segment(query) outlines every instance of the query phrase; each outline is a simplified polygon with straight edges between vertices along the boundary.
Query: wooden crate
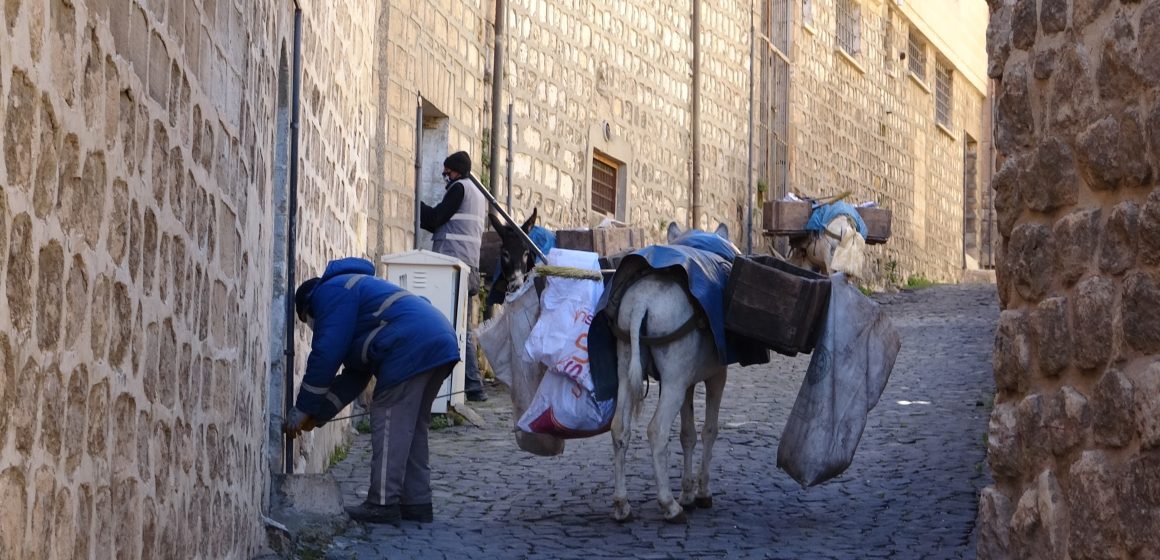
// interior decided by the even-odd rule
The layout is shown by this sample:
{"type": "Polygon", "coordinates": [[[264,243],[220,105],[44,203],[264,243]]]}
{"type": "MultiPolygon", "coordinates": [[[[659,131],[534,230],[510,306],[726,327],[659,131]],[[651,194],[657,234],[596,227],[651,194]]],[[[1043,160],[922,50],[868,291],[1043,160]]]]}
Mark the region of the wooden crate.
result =
{"type": "Polygon", "coordinates": [[[806,225],[812,211],[811,203],[804,201],[795,201],[776,200],[765,202],[763,209],[763,228],[766,232],[778,235],[796,235],[806,233],[806,225]]]}
{"type": "Polygon", "coordinates": [[[891,234],[892,213],[891,210],[879,207],[868,207],[857,209],[867,227],[868,232],[866,238],[867,244],[878,244],[885,243],[889,238],[891,234]]]}
{"type": "Polygon", "coordinates": [[[577,229],[560,230],[556,231],[556,248],[593,252],[599,255],[613,255],[634,248],[634,240],[638,238],[643,240],[643,232],[632,228],[612,227],[613,228],[577,229]]]}
{"type": "Polygon", "coordinates": [[[725,291],[725,325],[727,330],[760,341],[776,352],[791,356],[801,353],[812,352],[825,321],[830,294],[830,278],[797,267],[774,257],[762,255],[736,257],[725,291]]]}

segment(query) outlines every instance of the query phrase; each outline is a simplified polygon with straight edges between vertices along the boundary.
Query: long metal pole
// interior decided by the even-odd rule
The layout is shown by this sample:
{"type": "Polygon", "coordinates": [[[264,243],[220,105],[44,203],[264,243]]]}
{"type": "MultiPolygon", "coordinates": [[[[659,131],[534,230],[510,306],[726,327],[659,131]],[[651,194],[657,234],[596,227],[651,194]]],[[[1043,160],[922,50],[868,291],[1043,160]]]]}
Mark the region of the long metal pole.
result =
{"type": "Polygon", "coordinates": [[[415,129],[415,144],[414,167],[415,172],[414,209],[414,243],[413,248],[417,250],[420,248],[420,237],[421,227],[420,223],[421,207],[421,169],[422,165],[421,158],[423,118],[423,109],[421,92],[417,92],[417,99],[415,129]]]}
{"type": "Polygon", "coordinates": [[[492,208],[498,212],[504,219],[509,224],[515,229],[524,241],[528,248],[535,253],[537,257],[546,263],[547,257],[514,220],[503,208],[496,198],[484,187],[474,173],[469,173],[472,182],[488,201],[492,208]]]}
{"type": "Polygon", "coordinates": [[[692,124],[691,128],[692,144],[691,212],[690,227],[700,229],[700,219],[702,211],[701,182],[701,135],[700,108],[701,102],[700,95],[701,73],[700,29],[701,15],[701,0],[692,0],[691,36],[692,44],[692,70],[691,114],[692,124]]]}
{"type": "Polygon", "coordinates": [[[755,53],[755,39],[756,31],[754,19],[754,8],[751,0],[749,5],[751,29],[750,42],[749,77],[748,134],[748,157],[747,174],[748,178],[747,195],[746,254],[753,254],[753,212],[754,190],[753,155],[754,117],[754,75],[755,53]]]}
{"type": "Polygon", "coordinates": [[[507,134],[506,141],[507,145],[505,194],[506,196],[506,210],[510,213],[512,204],[512,176],[513,154],[513,144],[512,135],[513,123],[512,104],[509,103],[507,109],[507,134]]]}
{"type": "MultiPolygon", "coordinates": [[[[294,36],[291,134],[290,140],[289,171],[289,186],[287,214],[287,276],[285,338],[284,405],[284,418],[288,417],[289,411],[293,408],[295,365],[295,325],[296,315],[294,307],[296,260],[296,240],[298,204],[297,200],[299,160],[299,113],[301,82],[301,47],[302,13],[296,2],[294,17],[294,36]]],[[[286,474],[294,474],[294,439],[284,435],[284,469],[286,474]]]]}
{"type": "Polygon", "coordinates": [[[499,132],[501,125],[501,110],[505,57],[505,48],[504,26],[506,9],[504,0],[495,0],[494,43],[491,102],[491,124],[489,148],[489,175],[491,192],[495,193],[499,179],[499,163],[498,159],[499,141],[499,132]]]}

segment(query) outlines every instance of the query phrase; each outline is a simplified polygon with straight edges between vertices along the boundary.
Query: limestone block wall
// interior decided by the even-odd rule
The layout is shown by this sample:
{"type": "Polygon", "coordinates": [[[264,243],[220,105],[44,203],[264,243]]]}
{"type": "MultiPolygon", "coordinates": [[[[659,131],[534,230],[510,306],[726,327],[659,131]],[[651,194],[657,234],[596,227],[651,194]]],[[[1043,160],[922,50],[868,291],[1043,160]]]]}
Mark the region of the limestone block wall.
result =
{"type": "Polygon", "coordinates": [[[861,13],[860,52],[848,57],[836,41],[836,10],[839,0],[813,0],[812,25],[803,25],[800,5],[795,12],[795,33],[790,84],[790,189],[814,196],[829,196],[852,190],[852,201],[874,200],[893,211],[893,234],[888,243],[867,249],[867,277],[878,282],[902,282],[915,273],[937,281],[957,281],[963,266],[963,209],[964,143],[968,137],[979,143],[989,134],[982,128],[986,94],[963,77],[963,69],[944,53],[954,71],[952,125],[945,130],[935,125],[935,61],[940,54],[928,46],[926,77],[919,79],[912,75],[898,53],[906,50],[909,23],[894,2],[863,0],[857,2],[861,13]]]}
{"type": "MultiPolygon", "coordinates": [[[[286,101],[280,90],[292,45],[292,4],[272,1],[142,2],[135,0],[12,0],[0,12],[0,127],[4,131],[0,174],[0,398],[12,404],[0,420],[0,558],[250,558],[265,539],[260,516],[268,489],[269,397],[271,342],[281,337],[271,318],[280,273],[278,215],[285,213],[286,101]]],[[[374,18],[360,2],[348,0],[308,15],[304,62],[301,272],[318,272],[326,258],[364,252],[366,234],[361,211],[370,175],[360,153],[369,142],[361,128],[372,91],[366,77],[374,18]]],[[[306,449],[302,467],[319,468],[340,432],[332,428],[306,449]]]]}
{"type": "MultiPolygon", "coordinates": [[[[628,172],[624,220],[650,231],[658,241],[667,222],[688,223],[691,177],[691,5],[631,1],[602,4],[518,0],[509,3],[505,103],[512,102],[514,117],[513,207],[520,209],[538,208],[547,225],[555,227],[587,226],[597,219],[589,210],[592,148],[624,146],[623,151],[609,154],[626,164],[628,172]]],[[[708,228],[725,221],[740,240],[738,204],[743,204],[747,162],[748,12],[743,4],[702,3],[702,190],[708,228]]]]}
{"type": "MultiPolygon", "coordinates": [[[[485,83],[485,71],[490,65],[489,22],[495,7],[477,0],[459,0],[435,5],[422,2],[385,2],[375,21],[378,44],[372,53],[372,73],[377,73],[376,85],[380,111],[366,122],[376,140],[367,155],[372,158],[372,179],[380,184],[371,207],[379,209],[383,226],[380,253],[408,250],[413,246],[415,194],[415,136],[417,99],[421,95],[430,107],[425,116],[441,119],[437,134],[444,135],[444,155],[460,150],[470,152],[476,176],[485,177],[483,129],[490,126],[490,113],[486,110],[491,91],[485,83]]],[[[442,197],[441,156],[423,171],[424,201],[435,205],[442,197]]]]}
{"type": "MultiPolygon", "coordinates": [[[[374,249],[379,236],[375,196],[382,192],[382,177],[373,175],[379,138],[372,124],[379,116],[378,75],[374,71],[379,45],[377,4],[353,0],[342,0],[304,7],[303,16],[299,197],[296,282],[321,275],[330,259],[352,256],[371,258],[379,252],[374,249]]],[[[280,439],[283,333],[281,306],[284,281],[271,283],[273,323],[267,337],[271,342],[271,415],[269,419],[269,440],[274,443],[273,455],[281,456],[280,439]]],[[[332,451],[349,437],[349,421],[340,421],[300,437],[295,444],[296,472],[320,472],[326,469],[332,451]]],[[[309,351],[310,331],[301,323],[297,327],[295,391],[300,385],[309,351]]],[[[272,248],[272,263],[285,262],[285,231],[272,248]]],[[[289,131],[289,127],[271,131],[262,144],[273,147],[289,131]]],[[[287,55],[292,57],[292,34],[282,39],[287,55]]],[[[273,228],[284,228],[285,215],[275,215],[273,228]]],[[[293,16],[285,3],[274,3],[288,18],[293,16]]],[[[277,161],[288,161],[288,151],[274,155],[277,161]]],[[[263,74],[273,75],[273,57],[263,74]]],[[[271,457],[273,471],[281,468],[276,457],[271,457]]],[[[276,121],[272,114],[265,119],[272,124],[276,121]]],[[[277,96],[272,92],[267,96],[272,102],[277,96]]]]}
{"type": "Polygon", "coordinates": [[[988,461],[996,482],[983,491],[980,501],[980,558],[1152,558],[1160,556],[1160,430],[1160,192],[1160,95],[1160,1],[991,1],[992,18],[989,32],[990,74],[998,80],[996,124],[1000,168],[994,179],[1002,247],[998,272],[1002,311],[993,354],[997,394],[988,432],[988,461]]]}

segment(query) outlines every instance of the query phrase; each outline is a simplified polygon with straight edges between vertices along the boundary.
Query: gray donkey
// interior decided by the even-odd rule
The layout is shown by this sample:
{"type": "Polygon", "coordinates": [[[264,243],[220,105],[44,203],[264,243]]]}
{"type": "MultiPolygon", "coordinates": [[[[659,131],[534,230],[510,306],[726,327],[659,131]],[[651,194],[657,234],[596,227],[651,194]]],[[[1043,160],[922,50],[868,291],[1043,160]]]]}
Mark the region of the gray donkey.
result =
{"type": "MultiPolygon", "coordinates": [[[[641,344],[648,344],[649,369],[654,369],[660,380],[659,402],[647,430],[657,487],[657,498],[666,520],[673,523],[686,523],[685,509],[712,506],[709,471],[714,443],[718,433],[718,415],[726,379],[726,366],[720,363],[713,335],[678,277],[662,273],[645,275],[626,288],[614,320],[615,329],[628,335],[616,342],[618,381],[616,412],[611,425],[614,453],[615,488],[613,498],[613,519],[626,522],[633,515],[627,497],[624,465],[633,419],[639,416],[643,398],[645,362],[642,358],[641,344]],[[670,488],[667,465],[670,429],[679,410],[681,417],[681,442],[684,460],[679,501],[674,501],[670,488]],[[695,385],[701,381],[706,385],[706,415],[701,435],[704,447],[698,477],[693,479],[693,457],[697,440],[693,404],[695,385]]],[[[668,240],[670,244],[684,233],[674,222],[668,227],[668,240]]],[[[722,224],[714,233],[728,241],[728,229],[722,224]]]]}

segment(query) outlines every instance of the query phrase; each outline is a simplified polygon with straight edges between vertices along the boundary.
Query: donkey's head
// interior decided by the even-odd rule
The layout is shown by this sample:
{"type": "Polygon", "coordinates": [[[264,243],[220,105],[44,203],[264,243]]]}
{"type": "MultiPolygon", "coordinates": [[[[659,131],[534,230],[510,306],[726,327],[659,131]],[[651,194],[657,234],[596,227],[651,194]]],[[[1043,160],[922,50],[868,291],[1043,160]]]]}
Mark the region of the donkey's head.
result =
{"type": "MultiPolygon", "coordinates": [[[[499,284],[506,284],[505,292],[512,292],[521,287],[528,272],[534,265],[535,256],[515,227],[503,222],[493,214],[489,214],[489,220],[493,229],[497,232],[501,239],[500,265],[499,272],[499,284]]],[[[534,208],[532,213],[519,228],[526,235],[530,233],[536,222],[538,209],[534,208]]]]}

